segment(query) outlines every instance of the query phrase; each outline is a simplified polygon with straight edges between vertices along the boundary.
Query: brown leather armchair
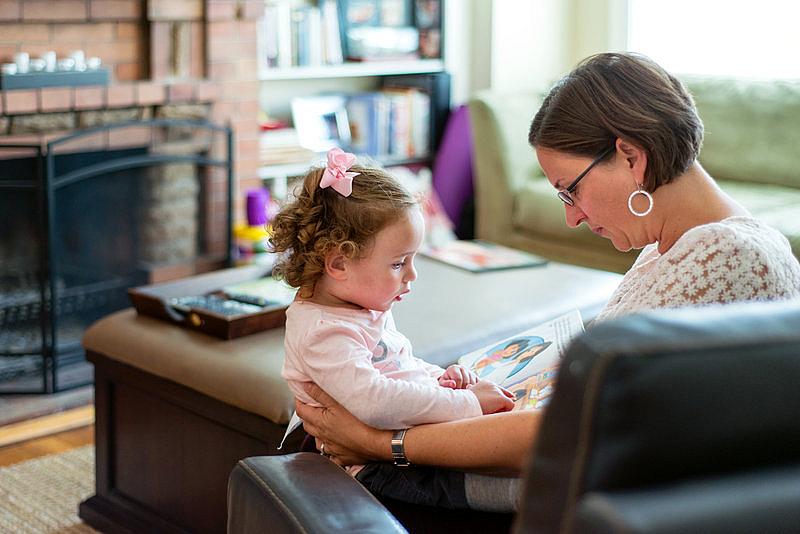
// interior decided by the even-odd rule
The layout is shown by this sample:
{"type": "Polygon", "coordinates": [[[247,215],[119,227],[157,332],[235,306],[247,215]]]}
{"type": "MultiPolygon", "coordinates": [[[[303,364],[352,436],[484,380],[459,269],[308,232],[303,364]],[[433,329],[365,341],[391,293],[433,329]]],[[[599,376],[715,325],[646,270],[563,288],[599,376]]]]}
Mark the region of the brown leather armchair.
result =
{"type": "MultiPolygon", "coordinates": [[[[575,340],[569,348],[528,469],[521,508],[512,525],[510,515],[461,514],[474,531],[635,533],[783,533],[800,531],[800,327],[800,301],[650,312],[598,325],[575,340]]],[[[338,467],[317,454],[301,453],[284,456],[243,459],[230,475],[228,533],[233,534],[264,532],[426,532],[461,531],[450,515],[420,507],[409,516],[407,507],[395,516],[338,467]]]]}

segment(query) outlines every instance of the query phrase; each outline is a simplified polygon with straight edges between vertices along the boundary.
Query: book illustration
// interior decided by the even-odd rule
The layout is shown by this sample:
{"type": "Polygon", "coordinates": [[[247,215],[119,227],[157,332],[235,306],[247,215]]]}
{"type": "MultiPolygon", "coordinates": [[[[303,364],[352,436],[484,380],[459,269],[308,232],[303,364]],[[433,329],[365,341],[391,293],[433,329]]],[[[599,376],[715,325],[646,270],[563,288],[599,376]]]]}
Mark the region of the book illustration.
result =
{"type": "Polygon", "coordinates": [[[452,240],[439,245],[424,247],[419,253],[431,258],[471,272],[482,272],[496,270],[537,266],[545,264],[546,260],[538,256],[522,251],[485,241],[479,240],[452,240]]]}
{"type": "Polygon", "coordinates": [[[514,410],[535,409],[541,409],[546,406],[554,390],[556,377],[558,372],[558,365],[555,365],[532,375],[522,379],[518,382],[508,384],[506,388],[514,394],[515,402],[514,410]]]}
{"type": "Polygon", "coordinates": [[[510,369],[505,379],[508,379],[523,371],[533,358],[551,345],[552,341],[546,341],[539,336],[528,336],[502,343],[486,351],[483,357],[474,363],[473,368],[479,378],[484,378],[501,369],[510,369]]]}
{"type": "Polygon", "coordinates": [[[513,392],[515,396],[514,410],[527,409],[541,409],[546,405],[553,390],[561,358],[570,341],[583,331],[583,324],[579,311],[574,311],[488,346],[472,352],[459,358],[458,363],[472,370],[482,379],[490,380],[513,392]]]}

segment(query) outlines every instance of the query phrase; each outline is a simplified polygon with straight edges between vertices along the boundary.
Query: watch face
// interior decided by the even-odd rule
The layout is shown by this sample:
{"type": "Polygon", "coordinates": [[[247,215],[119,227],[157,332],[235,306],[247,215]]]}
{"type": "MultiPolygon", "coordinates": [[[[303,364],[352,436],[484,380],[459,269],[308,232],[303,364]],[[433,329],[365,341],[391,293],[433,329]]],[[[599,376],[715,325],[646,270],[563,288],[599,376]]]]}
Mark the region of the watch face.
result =
{"type": "Polygon", "coordinates": [[[396,466],[403,467],[409,466],[410,464],[405,455],[403,442],[405,437],[406,429],[395,431],[393,434],[391,442],[391,447],[392,457],[396,466]]]}

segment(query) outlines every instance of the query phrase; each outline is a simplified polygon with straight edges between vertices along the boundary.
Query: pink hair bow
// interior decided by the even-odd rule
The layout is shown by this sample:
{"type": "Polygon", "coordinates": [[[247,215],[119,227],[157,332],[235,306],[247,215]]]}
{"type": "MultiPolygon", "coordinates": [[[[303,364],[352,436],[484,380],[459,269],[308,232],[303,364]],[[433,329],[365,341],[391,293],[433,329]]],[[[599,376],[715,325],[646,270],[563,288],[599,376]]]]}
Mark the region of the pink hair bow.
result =
{"type": "Polygon", "coordinates": [[[320,188],[326,188],[330,186],[344,197],[350,196],[352,189],[352,178],[361,173],[351,172],[347,170],[356,162],[356,157],[354,154],[345,152],[337,147],[329,150],[327,154],[327,165],[320,183],[320,188]]]}

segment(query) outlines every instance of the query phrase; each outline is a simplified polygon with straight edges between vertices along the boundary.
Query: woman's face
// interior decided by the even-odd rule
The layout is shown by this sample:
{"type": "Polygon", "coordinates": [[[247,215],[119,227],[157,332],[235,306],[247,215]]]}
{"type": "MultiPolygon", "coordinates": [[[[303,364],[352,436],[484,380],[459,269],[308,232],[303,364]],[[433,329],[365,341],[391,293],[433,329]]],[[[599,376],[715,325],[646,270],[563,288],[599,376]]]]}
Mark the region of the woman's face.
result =
{"type": "MultiPolygon", "coordinates": [[[[636,188],[636,179],[630,161],[618,151],[608,159],[594,166],[582,179],[570,194],[575,205],[564,204],[567,225],[572,228],[584,223],[595,233],[610,240],[619,251],[627,251],[633,248],[640,248],[648,243],[640,221],[629,212],[627,205],[627,198],[636,188]]],[[[536,151],[540,165],[549,181],[556,191],[564,190],[590,165],[592,158],[571,155],[560,151],[537,146],[536,151]]]]}

